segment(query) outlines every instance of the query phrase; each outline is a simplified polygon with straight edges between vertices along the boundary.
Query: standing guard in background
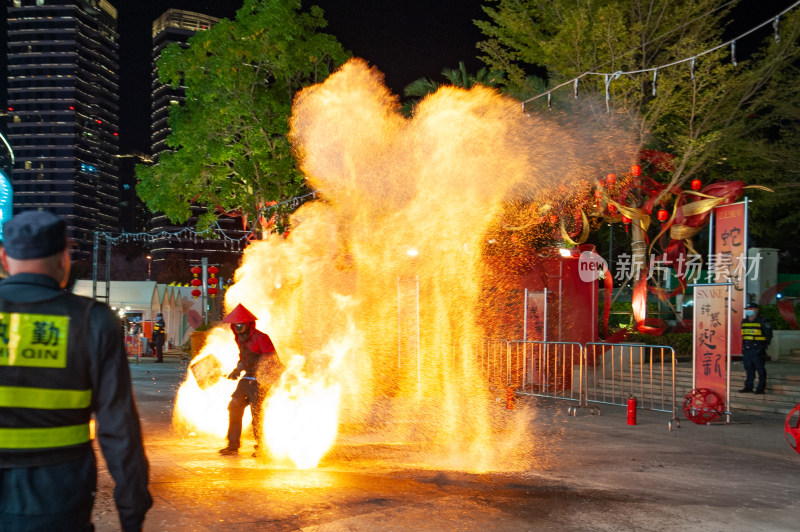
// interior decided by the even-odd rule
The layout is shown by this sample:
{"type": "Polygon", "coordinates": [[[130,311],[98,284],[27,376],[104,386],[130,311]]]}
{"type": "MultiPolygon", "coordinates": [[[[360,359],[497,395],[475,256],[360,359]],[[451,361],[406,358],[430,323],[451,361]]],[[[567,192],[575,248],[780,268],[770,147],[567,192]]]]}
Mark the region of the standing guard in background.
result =
{"type": "Polygon", "coordinates": [[[263,415],[262,417],[262,404],[271,386],[279,378],[283,368],[270,337],[255,328],[256,316],[240,304],[223,318],[223,322],[230,324],[239,350],[239,361],[236,368],[227,378],[234,380],[239,379],[242,372],[246,372],[239,382],[229,404],[229,426],[227,436],[228,445],[218,452],[224,455],[233,455],[238,454],[242,429],[242,420],[245,408],[250,405],[253,430],[256,441],[256,451],[261,440],[263,415]]]}
{"type": "Polygon", "coordinates": [[[153,325],[153,330],[152,337],[154,353],[156,357],[156,362],[163,363],[163,347],[165,343],[166,336],[165,327],[165,322],[162,313],[159,312],[153,325]]]}
{"type": "Polygon", "coordinates": [[[96,435],[110,473],[115,482],[114,496],[123,532],[140,531],[152,500],[148,490],[148,464],[144,452],[139,418],[133,396],[130,372],[118,318],[107,305],[63,291],[71,269],[65,221],[47,211],[29,211],[18,214],[5,224],[0,260],[11,276],[0,282],[0,457],[0,530],[7,532],[38,530],[92,531],[91,517],[97,486],[96,462],[90,438],[90,419],[94,412],[97,426],[96,435]]]}
{"type": "Polygon", "coordinates": [[[765,365],[767,355],[765,351],[773,336],[770,324],[762,317],[758,316],[759,306],[755,303],[748,303],[745,308],[745,318],[742,323],[741,331],[742,335],[742,359],[746,375],[746,379],[741,393],[753,392],[757,394],[764,394],[767,376],[765,365]],[[753,389],[755,373],[758,373],[758,384],[755,391],[753,389]]]}

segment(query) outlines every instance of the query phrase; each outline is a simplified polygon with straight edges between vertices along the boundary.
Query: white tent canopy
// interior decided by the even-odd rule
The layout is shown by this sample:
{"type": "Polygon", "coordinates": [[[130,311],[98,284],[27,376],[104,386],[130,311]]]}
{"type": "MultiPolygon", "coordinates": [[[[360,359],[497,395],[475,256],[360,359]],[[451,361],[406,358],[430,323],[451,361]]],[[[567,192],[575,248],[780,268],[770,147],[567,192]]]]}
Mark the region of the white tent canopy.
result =
{"type": "MultiPolygon", "coordinates": [[[[197,302],[191,298],[190,293],[191,289],[184,295],[179,287],[158,284],[154,281],[110,281],[108,305],[113,309],[122,313],[141,313],[142,319],[146,321],[154,319],[158,312],[162,313],[166,323],[167,341],[176,346],[181,345],[187,341],[194,327],[188,326],[187,313],[195,307],[197,302]]],[[[91,298],[93,294],[92,280],[77,280],[72,291],[76,294],[91,298]]],[[[106,281],[98,281],[96,292],[102,302],[106,292],[106,281]]]]}
{"type": "MultiPolygon", "coordinates": [[[[111,281],[108,305],[118,310],[122,309],[128,312],[142,312],[142,320],[150,320],[154,318],[153,303],[157,298],[156,281],[111,281]]],[[[90,298],[93,297],[92,280],[76,280],[72,293],[90,298]]],[[[97,281],[97,294],[102,301],[106,293],[106,281],[97,281]]]]}

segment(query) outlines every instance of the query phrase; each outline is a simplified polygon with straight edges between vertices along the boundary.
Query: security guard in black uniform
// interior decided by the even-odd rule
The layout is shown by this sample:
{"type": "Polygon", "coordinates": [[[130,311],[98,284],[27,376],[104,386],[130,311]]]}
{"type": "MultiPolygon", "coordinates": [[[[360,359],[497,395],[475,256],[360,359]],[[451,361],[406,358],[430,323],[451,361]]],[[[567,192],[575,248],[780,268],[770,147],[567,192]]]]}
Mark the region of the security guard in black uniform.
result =
{"type": "Polygon", "coordinates": [[[162,313],[159,312],[155,321],[154,320],[152,338],[154,353],[157,363],[163,363],[163,347],[166,339],[165,322],[162,313]]]}
{"type": "Polygon", "coordinates": [[[153,503],[148,490],[148,466],[143,447],[139,419],[132,393],[130,373],[118,319],[107,305],[63,291],[70,270],[65,221],[45,211],[26,211],[6,222],[0,260],[10,276],[0,282],[0,531],[92,531],[91,516],[97,481],[96,463],[90,439],[90,419],[93,412],[96,418],[96,435],[111,474],[116,483],[114,495],[123,531],[141,531],[146,512],[153,503]]]}
{"type": "Polygon", "coordinates": [[[745,308],[745,318],[742,323],[742,359],[746,375],[746,379],[741,393],[753,392],[754,379],[756,372],[758,376],[758,384],[754,393],[759,394],[765,394],[766,378],[767,378],[765,365],[766,359],[766,349],[772,338],[773,334],[770,324],[762,317],[758,316],[759,305],[755,303],[748,303],[745,308]]]}

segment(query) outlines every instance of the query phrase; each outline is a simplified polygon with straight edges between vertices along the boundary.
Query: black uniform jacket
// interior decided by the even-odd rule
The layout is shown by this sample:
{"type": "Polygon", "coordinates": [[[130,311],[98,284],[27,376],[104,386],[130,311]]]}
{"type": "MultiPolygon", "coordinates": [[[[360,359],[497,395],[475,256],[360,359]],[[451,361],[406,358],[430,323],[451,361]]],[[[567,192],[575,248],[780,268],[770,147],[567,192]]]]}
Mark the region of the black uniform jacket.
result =
{"type": "Polygon", "coordinates": [[[114,494],[122,523],[136,528],[153,502],[148,490],[148,464],[144,452],[139,418],[133,396],[130,372],[118,319],[107,305],[63,291],[54,279],[44,275],[24,273],[0,281],[0,307],[6,327],[20,316],[41,315],[45,318],[34,317],[29,329],[33,331],[25,356],[48,355],[46,351],[40,352],[36,344],[58,346],[59,327],[51,325],[65,322],[59,315],[69,316],[65,367],[61,368],[0,364],[0,386],[12,391],[20,390],[22,394],[10,395],[10,405],[0,407],[0,424],[13,433],[19,428],[44,427],[70,426],[73,440],[57,442],[52,446],[20,444],[8,444],[0,450],[0,468],[11,468],[45,466],[68,462],[84,455],[91,444],[76,427],[84,427],[91,413],[95,413],[97,438],[111,474],[116,483],[114,494]],[[20,401],[42,402],[42,397],[57,396],[61,393],[80,399],[72,407],[50,410],[42,409],[40,405],[23,405],[20,401]],[[48,389],[67,390],[63,392],[49,392],[48,389]]]}

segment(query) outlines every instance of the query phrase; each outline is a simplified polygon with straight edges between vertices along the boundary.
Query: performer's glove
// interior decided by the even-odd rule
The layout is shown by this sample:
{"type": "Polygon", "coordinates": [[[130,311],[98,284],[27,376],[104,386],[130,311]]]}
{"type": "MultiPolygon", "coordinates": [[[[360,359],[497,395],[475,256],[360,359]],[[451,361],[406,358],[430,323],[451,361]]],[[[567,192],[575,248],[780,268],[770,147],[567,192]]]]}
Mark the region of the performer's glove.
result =
{"type": "Polygon", "coordinates": [[[236,380],[239,378],[241,371],[239,368],[237,368],[231,372],[228,376],[227,378],[231,380],[236,380]]]}

